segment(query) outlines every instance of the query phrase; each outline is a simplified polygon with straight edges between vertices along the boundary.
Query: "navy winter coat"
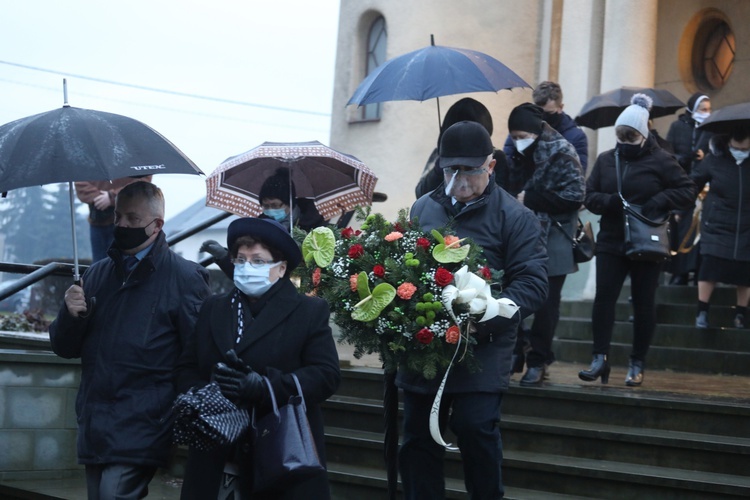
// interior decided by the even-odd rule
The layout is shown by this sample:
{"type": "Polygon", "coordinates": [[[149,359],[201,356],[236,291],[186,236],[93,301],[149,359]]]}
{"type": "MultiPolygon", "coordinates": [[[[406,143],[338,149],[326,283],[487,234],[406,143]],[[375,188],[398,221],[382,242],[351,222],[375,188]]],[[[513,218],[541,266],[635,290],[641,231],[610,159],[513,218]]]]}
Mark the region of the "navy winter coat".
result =
{"type": "MultiPolygon", "coordinates": [[[[548,290],[547,271],[547,255],[539,221],[536,215],[495,184],[494,179],[490,178],[490,182],[480,200],[467,206],[453,218],[451,198],[445,194],[442,184],[431,193],[420,198],[411,208],[410,217],[418,221],[422,229],[428,231],[446,226],[450,219],[455,219],[454,229],[460,238],[468,237],[481,246],[490,267],[504,271],[501,297],[507,297],[521,307],[521,317],[527,316],[535,311],[545,302],[548,290]]],[[[475,358],[483,365],[481,372],[471,373],[461,365],[455,366],[446,384],[446,393],[483,392],[499,393],[508,389],[511,355],[516,339],[516,329],[520,319],[517,313],[512,319],[496,317],[479,326],[493,333],[493,342],[480,342],[474,349],[475,358]]],[[[430,381],[406,371],[399,370],[396,383],[399,387],[420,393],[435,393],[443,374],[430,381]]]]}
{"type": "Polygon", "coordinates": [[[173,369],[197,318],[200,305],[209,294],[208,273],[200,266],[170,251],[162,231],[155,241],[152,249],[129,275],[125,276],[119,251],[110,247],[109,257],[93,264],[82,277],[86,299],[96,298],[96,304],[86,318],[71,316],[64,304],[50,328],[50,339],[54,352],[63,358],[81,358],[82,372],[76,403],[78,423],[78,457],[81,464],[98,464],[115,463],[162,467],[167,465],[172,446],[171,426],[167,418],[176,395],[172,381],[173,369]]]}

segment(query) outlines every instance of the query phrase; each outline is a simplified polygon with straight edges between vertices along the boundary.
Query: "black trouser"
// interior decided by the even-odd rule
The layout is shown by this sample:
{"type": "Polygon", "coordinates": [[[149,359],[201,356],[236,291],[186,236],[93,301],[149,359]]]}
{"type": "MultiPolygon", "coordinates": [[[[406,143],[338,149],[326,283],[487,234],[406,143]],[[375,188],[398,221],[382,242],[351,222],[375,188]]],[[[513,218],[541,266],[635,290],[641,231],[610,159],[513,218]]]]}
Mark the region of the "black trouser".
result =
{"type": "Polygon", "coordinates": [[[129,464],[103,464],[95,465],[91,464],[85,466],[88,500],[138,500],[146,497],[149,484],[156,472],[157,468],[150,466],[141,466],[129,464]]]}
{"type": "Polygon", "coordinates": [[[596,291],[592,316],[593,342],[593,354],[609,354],[615,318],[615,308],[626,276],[630,274],[633,312],[633,336],[631,358],[637,360],[644,361],[655,329],[656,321],[655,295],[662,263],[634,261],[622,256],[604,253],[599,253],[596,257],[596,291]]]}
{"type": "Polygon", "coordinates": [[[548,277],[549,287],[548,296],[541,308],[534,313],[534,318],[529,337],[531,347],[531,351],[526,355],[526,362],[529,367],[541,367],[545,364],[549,364],[553,363],[555,359],[552,350],[552,344],[554,335],[559,319],[559,309],[561,297],[561,292],[567,275],[548,277]]]}

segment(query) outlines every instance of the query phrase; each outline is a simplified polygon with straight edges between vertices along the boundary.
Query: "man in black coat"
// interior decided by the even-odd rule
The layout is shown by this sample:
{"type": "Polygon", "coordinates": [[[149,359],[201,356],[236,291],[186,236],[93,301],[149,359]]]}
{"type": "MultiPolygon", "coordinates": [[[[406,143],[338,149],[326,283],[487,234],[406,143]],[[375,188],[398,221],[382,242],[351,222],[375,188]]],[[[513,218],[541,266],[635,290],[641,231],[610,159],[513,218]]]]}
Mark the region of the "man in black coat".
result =
{"type": "MultiPolygon", "coordinates": [[[[495,183],[493,177],[495,163],[490,135],[483,126],[475,122],[463,121],[448,128],[442,136],[439,151],[444,180],[438,188],[416,201],[409,214],[427,231],[444,226],[450,222],[460,238],[468,237],[481,247],[490,267],[504,271],[502,290],[498,297],[508,299],[520,309],[509,318],[498,316],[476,325],[478,342],[474,349],[474,355],[481,365],[481,372],[472,372],[462,365],[456,365],[448,375],[439,420],[456,434],[463,461],[466,487],[472,498],[502,498],[504,492],[501,475],[502,447],[499,428],[501,397],[508,388],[511,358],[516,338],[516,328],[521,319],[539,308],[547,296],[547,257],[539,221],[536,216],[495,183]]],[[[399,454],[399,466],[406,499],[444,498],[444,478],[441,474],[445,448],[432,439],[428,426],[429,417],[441,377],[429,381],[405,369],[399,369],[396,383],[404,392],[404,435],[399,454]]]]}
{"type": "MultiPolygon", "coordinates": [[[[532,94],[533,103],[543,108],[543,120],[563,136],[576,150],[584,175],[587,171],[588,157],[588,142],[587,137],[583,131],[568,114],[564,112],[563,95],[560,84],[550,81],[543,81],[535,88],[532,94]]],[[[515,153],[514,142],[509,134],[503,148],[508,159],[515,153]]]]}
{"type": "Polygon", "coordinates": [[[149,182],[135,182],[122,189],[116,197],[114,240],[106,258],[93,264],[84,275],[80,286],[74,284],[65,292],[65,301],[56,319],[50,326],[50,339],[54,352],[63,358],[81,358],[82,369],[80,386],[76,402],[78,422],[78,459],[85,467],[89,499],[137,499],[146,496],[149,484],[158,467],[166,466],[171,455],[172,439],[169,412],[176,395],[172,381],[172,372],[197,318],[200,305],[210,293],[207,272],[197,264],[187,261],[170,250],[163,233],[164,199],[161,190],[149,182]]]}

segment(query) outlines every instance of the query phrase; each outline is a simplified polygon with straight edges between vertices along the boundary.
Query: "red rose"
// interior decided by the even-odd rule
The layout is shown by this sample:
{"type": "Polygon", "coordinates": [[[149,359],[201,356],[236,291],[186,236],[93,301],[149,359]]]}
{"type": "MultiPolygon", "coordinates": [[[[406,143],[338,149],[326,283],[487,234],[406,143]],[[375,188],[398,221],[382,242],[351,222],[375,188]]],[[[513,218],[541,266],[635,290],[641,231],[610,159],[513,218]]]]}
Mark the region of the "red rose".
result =
{"type": "Polygon", "coordinates": [[[347,239],[351,238],[354,234],[354,230],[350,227],[349,227],[342,229],[341,234],[342,238],[347,239]]]}
{"type": "Polygon", "coordinates": [[[488,266],[484,266],[480,269],[481,275],[484,279],[489,280],[492,278],[491,270],[488,266]]]}
{"type": "Polygon", "coordinates": [[[355,244],[350,247],[348,251],[348,256],[353,259],[356,259],[363,256],[364,254],[364,249],[362,245],[360,244],[355,244]]]}
{"type": "Polygon", "coordinates": [[[378,264],[373,267],[373,274],[377,277],[382,279],[385,275],[386,270],[385,270],[384,266],[378,264]]]}
{"type": "Polygon", "coordinates": [[[427,328],[423,328],[417,332],[416,337],[417,341],[421,343],[426,345],[431,343],[434,337],[433,332],[427,328]]]}
{"type": "Polygon", "coordinates": [[[312,274],[312,283],[314,287],[316,287],[320,284],[321,278],[321,268],[317,267],[316,267],[312,274]]]}
{"type": "Polygon", "coordinates": [[[418,239],[417,237],[416,244],[417,248],[420,248],[426,251],[428,251],[430,246],[430,241],[427,239],[423,237],[419,237],[418,239]]]}
{"type": "Polygon", "coordinates": [[[453,280],[453,274],[445,268],[440,267],[435,271],[434,279],[437,285],[441,287],[444,287],[450,284],[453,280]]]}
{"type": "Polygon", "coordinates": [[[404,228],[403,227],[400,223],[396,222],[393,226],[394,231],[395,231],[403,233],[404,232],[404,228]]]}

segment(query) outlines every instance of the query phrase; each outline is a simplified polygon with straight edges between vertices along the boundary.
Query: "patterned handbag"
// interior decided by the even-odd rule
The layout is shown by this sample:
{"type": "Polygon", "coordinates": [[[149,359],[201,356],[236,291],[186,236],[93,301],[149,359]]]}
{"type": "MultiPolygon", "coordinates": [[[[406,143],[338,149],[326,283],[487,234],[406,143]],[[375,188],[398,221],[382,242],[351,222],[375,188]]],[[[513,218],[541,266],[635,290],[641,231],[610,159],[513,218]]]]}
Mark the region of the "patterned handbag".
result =
{"type": "Polygon", "coordinates": [[[246,409],[240,409],[233,403],[221,394],[220,388],[216,382],[212,382],[201,388],[191,388],[188,392],[177,397],[172,409],[172,414],[174,419],[173,434],[173,443],[185,445],[204,451],[213,449],[219,446],[233,443],[249,428],[249,415],[246,409]]]}

